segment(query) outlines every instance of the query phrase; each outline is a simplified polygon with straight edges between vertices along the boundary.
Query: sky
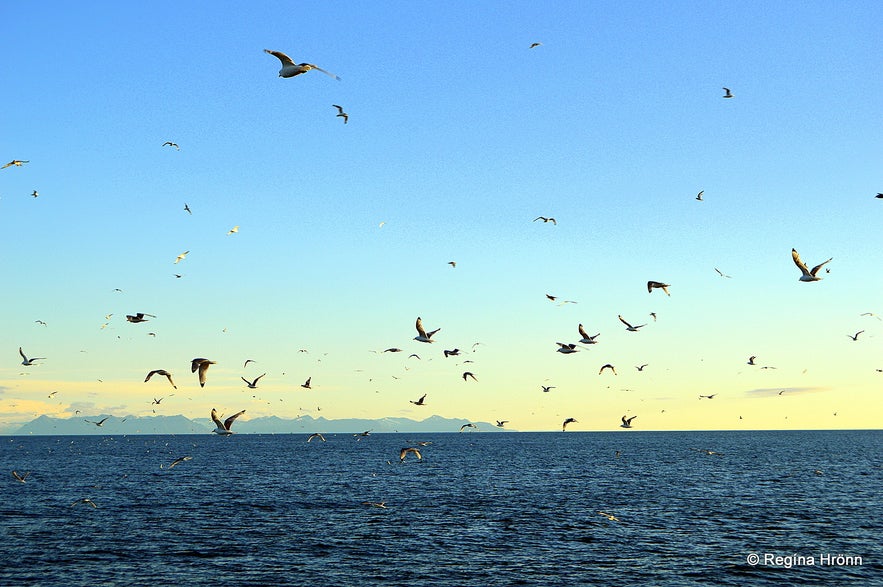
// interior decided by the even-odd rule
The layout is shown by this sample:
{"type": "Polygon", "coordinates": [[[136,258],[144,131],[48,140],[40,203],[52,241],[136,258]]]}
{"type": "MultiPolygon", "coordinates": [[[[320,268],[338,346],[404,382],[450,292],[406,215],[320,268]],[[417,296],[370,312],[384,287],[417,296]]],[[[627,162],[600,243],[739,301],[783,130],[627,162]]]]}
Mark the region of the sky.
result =
{"type": "Polygon", "coordinates": [[[0,434],[40,416],[208,415],[211,409],[254,417],[425,418],[431,415],[494,422],[519,430],[558,430],[564,418],[577,418],[567,431],[615,430],[627,414],[636,430],[880,428],[883,363],[883,221],[883,145],[878,23],[883,20],[880,2],[509,2],[399,2],[17,4],[2,26],[0,159],[29,161],[0,170],[0,338],[0,434]],[[263,49],[281,51],[340,76],[340,82],[317,71],[279,78],[280,61],[263,49]],[[811,266],[832,258],[813,283],[800,282],[792,248],[811,266]],[[557,343],[577,343],[579,323],[599,341],[566,356],[557,343]],[[203,389],[188,367],[195,356],[214,360],[203,389]],[[434,335],[432,344],[413,341],[417,316],[434,335]],[[177,390],[162,378],[142,380],[154,368],[172,372],[177,390]],[[670,295],[646,289],[648,279],[670,284],[670,295]],[[156,315],[137,325],[124,317],[138,312],[156,315]],[[40,360],[23,367],[17,348],[40,360]],[[617,316],[645,327],[628,333],[617,316]],[[266,373],[254,390],[242,382],[266,373]],[[425,406],[409,403],[426,393],[425,406]]]}

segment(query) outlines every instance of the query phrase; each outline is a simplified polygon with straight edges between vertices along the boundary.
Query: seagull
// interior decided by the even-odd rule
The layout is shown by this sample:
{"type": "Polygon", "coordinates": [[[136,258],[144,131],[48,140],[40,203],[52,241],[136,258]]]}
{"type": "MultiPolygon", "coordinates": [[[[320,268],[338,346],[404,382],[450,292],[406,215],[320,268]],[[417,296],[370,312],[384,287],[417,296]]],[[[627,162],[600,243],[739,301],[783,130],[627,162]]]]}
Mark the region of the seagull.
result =
{"type": "Polygon", "coordinates": [[[134,315],[126,315],[127,322],[138,323],[148,321],[143,317],[148,316],[152,318],[157,316],[139,312],[134,315]]]}
{"type": "Polygon", "coordinates": [[[302,385],[301,383],[301,387],[307,389],[311,389],[311,375],[302,385]]]}
{"type": "Polygon", "coordinates": [[[341,117],[344,119],[344,123],[345,125],[348,121],[348,115],[343,109],[341,106],[334,104],[336,105],[332,105],[333,107],[337,109],[339,113],[335,116],[337,117],[341,117]]]}
{"type": "Polygon", "coordinates": [[[192,215],[192,212],[187,203],[185,203],[184,206],[184,210],[190,214],[192,215]]]}
{"type": "Polygon", "coordinates": [[[227,232],[227,234],[228,236],[232,234],[238,233],[239,229],[239,225],[236,225],[227,232]]]}
{"type": "Polygon", "coordinates": [[[17,471],[12,471],[12,476],[17,480],[22,483],[25,483],[27,478],[30,474],[30,471],[25,473],[24,474],[24,475],[19,474],[17,471]]]}
{"type": "Polygon", "coordinates": [[[409,453],[413,454],[417,457],[418,461],[422,461],[422,456],[418,449],[413,447],[406,448],[402,448],[400,452],[400,462],[404,462],[406,457],[409,453]]]}
{"type": "Polygon", "coordinates": [[[538,42],[533,42],[529,47],[529,49],[532,49],[538,47],[542,45],[542,43],[538,42]]]}
{"type": "Polygon", "coordinates": [[[324,436],[320,433],[314,433],[310,435],[309,434],[307,441],[308,443],[312,441],[315,438],[317,438],[323,442],[327,442],[324,436]]]}
{"type": "MultiPolygon", "coordinates": [[[[176,264],[181,261],[185,259],[186,255],[189,253],[189,249],[188,251],[185,251],[177,256],[175,262],[174,260],[174,264],[176,264]]],[[[185,210],[189,211],[185,203],[185,210]]]]}
{"type": "Polygon", "coordinates": [[[562,422],[562,432],[566,430],[567,425],[571,423],[578,423],[578,421],[574,418],[568,418],[562,422]]]}
{"type": "Polygon", "coordinates": [[[732,278],[732,276],[725,274],[715,267],[714,269],[721,277],[728,278],[732,278]]]}
{"type": "Polygon", "coordinates": [[[557,388],[554,386],[547,386],[541,385],[542,391],[545,393],[547,393],[551,391],[551,389],[557,388]]]}
{"type": "Polygon", "coordinates": [[[30,162],[26,160],[14,160],[0,167],[0,169],[4,169],[11,166],[21,167],[24,163],[25,164],[30,162]]]}
{"type": "Polygon", "coordinates": [[[206,372],[211,364],[216,364],[216,362],[203,358],[194,358],[191,362],[191,372],[196,372],[198,369],[198,376],[200,387],[204,387],[206,380],[206,372]]]}
{"type": "Polygon", "coordinates": [[[393,347],[391,348],[386,349],[382,352],[402,352],[402,349],[396,347],[393,347]]]}
{"type": "Polygon", "coordinates": [[[419,316],[416,321],[416,329],[419,335],[413,339],[422,342],[429,343],[433,342],[430,338],[441,329],[440,328],[432,331],[427,334],[423,327],[421,318],[419,316]]]}
{"type": "Polygon", "coordinates": [[[557,296],[554,296],[549,294],[545,294],[546,297],[551,301],[555,301],[557,298],[557,296]]]}
{"type": "Polygon", "coordinates": [[[423,394],[418,400],[409,400],[409,402],[415,405],[422,406],[426,404],[424,402],[427,394],[423,394]]]}
{"type": "Polygon", "coordinates": [[[452,268],[456,268],[456,261],[450,261],[446,264],[448,264],[452,266],[452,268]]]}
{"type": "Polygon", "coordinates": [[[34,366],[34,361],[41,360],[45,360],[45,358],[41,358],[37,357],[28,359],[23,352],[22,347],[19,347],[19,353],[23,360],[21,364],[25,366],[34,366]]]}
{"type": "Polygon", "coordinates": [[[725,87],[721,88],[726,92],[723,98],[732,98],[733,96],[730,89],[725,87]]]}
{"type": "Polygon", "coordinates": [[[708,399],[712,399],[718,394],[712,394],[708,395],[699,395],[699,398],[700,400],[704,398],[708,399]]]}
{"type": "Polygon", "coordinates": [[[627,418],[624,414],[622,418],[622,423],[619,427],[626,428],[632,428],[631,421],[636,418],[636,416],[632,416],[631,418],[627,418]]]}
{"type": "Polygon", "coordinates": [[[645,367],[649,365],[647,364],[643,364],[639,366],[635,366],[636,369],[640,372],[642,372],[645,367]]]}
{"type": "Polygon", "coordinates": [[[47,323],[41,320],[35,320],[35,323],[45,326],[47,326],[47,323]]]}
{"type": "Polygon", "coordinates": [[[379,502],[363,501],[365,502],[361,502],[363,506],[364,505],[385,509],[387,509],[387,507],[384,502],[379,502]]]}
{"type": "Polygon", "coordinates": [[[557,225],[557,223],[556,218],[539,216],[540,217],[535,218],[534,221],[535,223],[537,220],[541,220],[545,223],[551,222],[555,225],[557,225]]]}
{"type": "Polygon", "coordinates": [[[854,341],[857,341],[858,335],[864,332],[864,330],[862,330],[857,332],[856,331],[855,335],[846,335],[854,341]]]}
{"type": "Polygon", "coordinates": [[[265,49],[265,52],[278,58],[282,62],[282,67],[279,71],[279,77],[290,78],[307,72],[313,69],[317,70],[340,81],[339,77],[313,64],[305,63],[295,64],[292,59],[282,52],[265,49]]]}
{"type": "Polygon", "coordinates": [[[834,258],[830,258],[824,262],[812,268],[812,271],[808,270],[807,266],[801,259],[797,251],[792,248],[792,258],[797,267],[801,270],[802,274],[799,280],[805,282],[811,282],[820,280],[823,278],[816,276],[821,267],[832,260],[834,258]]]}
{"type": "Polygon", "coordinates": [[[236,419],[245,412],[245,409],[231,416],[222,422],[219,418],[217,411],[213,408],[211,412],[211,418],[217,427],[213,432],[220,435],[228,435],[233,434],[231,427],[236,419]]]}
{"type": "Polygon", "coordinates": [[[756,365],[755,361],[756,357],[756,356],[752,355],[754,356],[750,356],[747,362],[748,365],[756,365]]]}
{"type": "Polygon", "coordinates": [[[417,358],[418,360],[422,360],[419,355],[415,354],[417,353],[413,353],[409,355],[408,358],[417,358]]]}
{"type": "Polygon", "coordinates": [[[654,281],[648,281],[647,284],[648,293],[652,292],[653,289],[660,288],[668,295],[671,296],[667,288],[671,285],[660,282],[654,281]]]}
{"type": "Polygon", "coordinates": [[[555,343],[559,345],[559,347],[556,351],[564,354],[568,354],[578,352],[578,349],[576,348],[576,344],[572,343],[567,344],[558,342],[555,343]]]}
{"type": "Polygon", "coordinates": [[[36,198],[40,195],[39,194],[37,190],[33,190],[31,196],[35,198],[36,198]]]}
{"type": "Polygon", "coordinates": [[[109,417],[106,417],[101,420],[97,422],[86,420],[84,420],[85,422],[94,424],[98,427],[102,427],[104,423],[109,417]]]}
{"type": "Polygon", "coordinates": [[[695,199],[699,201],[703,201],[703,199],[702,197],[704,193],[704,190],[701,190],[697,195],[695,199]]]}
{"type": "Polygon", "coordinates": [[[77,500],[70,505],[74,506],[80,503],[83,503],[91,505],[92,507],[97,509],[98,506],[89,498],[84,498],[77,500]]]}
{"type": "Polygon", "coordinates": [[[509,421],[504,420],[502,421],[496,421],[496,426],[500,428],[502,428],[505,426],[503,425],[509,422],[509,421]]]}
{"type": "Polygon", "coordinates": [[[152,376],[156,374],[166,377],[171,385],[176,389],[177,388],[173,381],[171,373],[163,369],[159,369],[157,370],[153,370],[148,373],[144,381],[145,383],[149,381],[152,376]]]}
{"type": "Polygon", "coordinates": [[[579,323],[578,330],[582,338],[579,342],[585,344],[596,344],[595,338],[601,335],[599,333],[593,336],[589,336],[584,329],[583,325],[579,323]]]}
{"type": "Polygon", "coordinates": [[[469,423],[462,425],[459,430],[459,432],[463,432],[465,428],[470,428],[477,429],[476,425],[472,423],[469,423]]]}
{"type": "Polygon", "coordinates": [[[159,405],[164,398],[165,397],[160,397],[162,398],[154,398],[152,402],[151,401],[151,405],[159,405]]]}
{"type": "Polygon", "coordinates": [[[449,357],[450,356],[458,356],[460,353],[460,349],[456,348],[452,350],[445,350],[443,351],[445,358],[449,357]]]}
{"type": "Polygon", "coordinates": [[[859,315],[864,316],[868,316],[877,318],[879,320],[883,320],[876,314],[872,312],[866,312],[859,315]]]}
{"type": "MultiPolygon", "coordinates": [[[[167,468],[172,469],[173,468],[180,463],[192,460],[192,456],[186,456],[175,459],[167,468]]],[[[162,469],[162,464],[161,467],[162,469]]]]}
{"type": "Polygon", "coordinates": [[[608,363],[608,364],[603,365],[599,371],[599,376],[604,370],[609,368],[614,374],[614,375],[618,375],[617,374],[613,365],[608,363]]]}
{"type": "Polygon", "coordinates": [[[474,381],[478,381],[477,380],[473,373],[472,373],[468,371],[462,374],[463,380],[467,382],[467,377],[471,377],[474,381]]]}
{"type": "Polygon", "coordinates": [[[650,312],[649,316],[650,315],[653,319],[655,323],[657,320],[657,316],[655,312],[650,312]]]}
{"type": "Polygon", "coordinates": [[[613,515],[605,512],[598,511],[597,513],[602,516],[606,518],[610,521],[614,521],[619,522],[620,520],[613,515]]]}
{"type": "Polygon", "coordinates": [[[633,332],[637,332],[639,328],[646,326],[646,324],[643,325],[633,326],[629,323],[620,315],[618,315],[619,320],[626,326],[627,331],[633,332]]]}
{"type": "Polygon", "coordinates": [[[691,448],[691,450],[695,450],[694,451],[703,453],[710,456],[715,455],[720,457],[723,453],[718,452],[706,449],[701,449],[691,448]]]}
{"type": "Polygon", "coordinates": [[[247,385],[249,389],[254,389],[257,387],[257,383],[259,379],[266,375],[266,373],[265,373],[260,376],[256,377],[253,381],[249,381],[242,377],[241,378],[247,385]]]}
{"type": "Polygon", "coordinates": [[[163,147],[168,146],[174,147],[176,150],[180,150],[180,149],[179,145],[175,143],[170,141],[166,141],[163,145],[163,147]]]}
{"type": "Polygon", "coordinates": [[[251,359],[247,359],[244,363],[243,368],[247,367],[247,365],[251,362],[257,362],[251,359]]]}

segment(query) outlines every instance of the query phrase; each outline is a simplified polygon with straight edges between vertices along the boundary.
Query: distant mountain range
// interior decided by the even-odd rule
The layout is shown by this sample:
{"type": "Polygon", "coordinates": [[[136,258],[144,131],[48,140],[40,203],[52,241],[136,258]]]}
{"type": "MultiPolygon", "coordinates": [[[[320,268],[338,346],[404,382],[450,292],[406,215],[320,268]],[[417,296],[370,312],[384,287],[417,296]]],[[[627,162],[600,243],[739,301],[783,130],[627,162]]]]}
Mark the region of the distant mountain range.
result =
{"type": "MultiPolygon", "coordinates": [[[[107,435],[130,434],[194,434],[209,433],[216,427],[209,418],[188,419],[182,415],[168,416],[131,416],[119,417],[103,414],[71,418],[55,418],[43,415],[12,431],[12,435],[107,435]],[[94,423],[105,420],[100,427],[94,423]]],[[[405,418],[351,419],[329,420],[322,417],[303,416],[295,419],[286,419],[273,416],[256,418],[249,420],[238,419],[233,427],[234,432],[244,434],[277,434],[322,432],[327,433],[357,433],[367,431],[378,433],[391,432],[457,432],[470,420],[446,418],[435,415],[420,421],[405,418]]],[[[495,432],[507,431],[487,422],[474,422],[475,427],[466,431],[495,432]]]]}

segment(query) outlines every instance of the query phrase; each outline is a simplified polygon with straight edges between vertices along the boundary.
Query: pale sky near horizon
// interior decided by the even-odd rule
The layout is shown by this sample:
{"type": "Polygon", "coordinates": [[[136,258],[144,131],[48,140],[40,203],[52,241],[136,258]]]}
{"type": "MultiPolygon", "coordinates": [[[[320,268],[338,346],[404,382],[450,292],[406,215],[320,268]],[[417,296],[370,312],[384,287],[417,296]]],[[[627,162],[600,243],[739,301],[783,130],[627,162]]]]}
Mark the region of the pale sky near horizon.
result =
{"type": "Polygon", "coordinates": [[[0,170],[0,326],[0,434],[40,415],[208,415],[210,408],[256,416],[357,418],[441,416],[507,424],[517,430],[556,430],[567,416],[580,421],[568,430],[617,430],[622,414],[636,415],[636,430],[879,428],[883,369],[883,199],[882,69],[877,48],[883,4],[850,1],[765,3],[535,2],[426,2],[189,3],[16,5],[2,25],[0,164],[18,159],[29,163],[0,170]],[[340,82],[315,71],[286,80],[277,76],[281,63],[263,49],[278,50],[337,74],[340,82]],[[817,283],[799,283],[791,247],[811,266],[830,258],[817,283]],[[556,342],[577,343],[579,322],[600,342],[567,356],[556,352],[556,342]],[[188,367],[194,356],[215,360],[202,390],[188,367]],[[441,328],[431,345],[414,341],[417,315],[429,330],[441,328]],[[173,372],[176,391],[162,377],[142,382],[153,368],[173,372]],[[648,279],[670,283],[671,296],[645,288],[648,279]],[[157,316],[137,325],[124,319],[138,311],[157,316]],[[17,347],[42,361],[22,367],[17,347]],[[627,333],[618,316],[644,328],[627,333]],[[464,355],[446,359],[441,351],[455,347],[464,355]],[[242,383],[266,372],[255,390],[242,383]],[[350,114],[346,125],[332,104],[350,114]],[[425,393],[427,406],[409,404],[425,393]]]}

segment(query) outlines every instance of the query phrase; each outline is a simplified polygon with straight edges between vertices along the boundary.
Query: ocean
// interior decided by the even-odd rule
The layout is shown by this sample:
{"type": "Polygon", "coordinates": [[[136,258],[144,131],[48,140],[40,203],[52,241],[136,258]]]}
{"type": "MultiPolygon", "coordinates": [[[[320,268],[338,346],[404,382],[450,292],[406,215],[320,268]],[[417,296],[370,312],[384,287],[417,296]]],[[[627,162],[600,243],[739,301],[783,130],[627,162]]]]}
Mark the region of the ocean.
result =
{"type": "Polygon", "coordinates": [[[305,435],[49,436],[0,438],[0,461],[3,466],[0,585],[32,586],[255,585],[511,586],[732,585],[883,585],[882,431],[630,432],[372,434],[366,437],[338,434],[307,443],[305,435]],[[417,445],[424,459],[411,455],[399,463],[400,448],[417,445]],[[31,473],[22,484],[10,473],[31,473]],[[175,458],[192,457],[169,469],[175,458]]]}

